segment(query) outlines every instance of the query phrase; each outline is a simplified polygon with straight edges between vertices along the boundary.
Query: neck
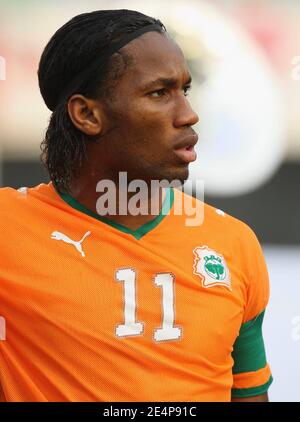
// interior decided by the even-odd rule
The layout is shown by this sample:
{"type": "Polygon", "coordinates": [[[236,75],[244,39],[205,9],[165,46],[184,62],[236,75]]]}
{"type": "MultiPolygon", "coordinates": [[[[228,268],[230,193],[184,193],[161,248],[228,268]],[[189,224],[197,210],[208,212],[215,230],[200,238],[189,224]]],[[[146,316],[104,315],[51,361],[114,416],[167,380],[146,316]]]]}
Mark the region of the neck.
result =
{"type": "Polygon", "coordinates": [[[105,178],[96,181],[91,181],[77,180],[71,186],[71,190],[70,195],[89,210],[114,222],[122,225],[132,230],[136,230],[146,223],[154,219],[161,211],[163,202],[166,194],[164,189],[158,186],[151,186],[151,184],[147,184],[148,189],[137,189],[133,192],[128,192],[128,185],[121,182],[115,183],[110,179],[109,184],[105,178]]]}

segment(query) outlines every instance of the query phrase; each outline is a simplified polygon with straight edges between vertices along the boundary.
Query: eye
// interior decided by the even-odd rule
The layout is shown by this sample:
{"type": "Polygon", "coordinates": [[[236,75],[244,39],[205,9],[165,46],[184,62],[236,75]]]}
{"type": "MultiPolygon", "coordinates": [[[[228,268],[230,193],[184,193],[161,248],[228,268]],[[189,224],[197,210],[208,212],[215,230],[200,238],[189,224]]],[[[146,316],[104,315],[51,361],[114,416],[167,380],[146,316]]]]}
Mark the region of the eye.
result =
{"type": "Polygon", "coordinates": [[[166,90],[167,89],[164,88],[160,89],[150,93],[149,95],[152,97],[157,98],[161,97],[166,94],[166,90]],[[158,94],[159,95],[154,95],[154,94],[158,94]]]}
{"type": "MultiPolygon", "coordinates": [[[[161,88],[161,89],[154,91],[148,94],[150,96],[154,98],[159,98],[163,97],[167,95],[168,91],[166,88],[161,88]]],[[[191,85],[188,85],[183,88],[184,96],[188,96],[188,94],[191,88],[191,85]]]]}
{"type": "Polygon", "coordinates": [[[184,92],[184,95],[187,96],[189,95],[189,91],[191,90],[191,85],[188,85],[183,88],[184,92]]]}

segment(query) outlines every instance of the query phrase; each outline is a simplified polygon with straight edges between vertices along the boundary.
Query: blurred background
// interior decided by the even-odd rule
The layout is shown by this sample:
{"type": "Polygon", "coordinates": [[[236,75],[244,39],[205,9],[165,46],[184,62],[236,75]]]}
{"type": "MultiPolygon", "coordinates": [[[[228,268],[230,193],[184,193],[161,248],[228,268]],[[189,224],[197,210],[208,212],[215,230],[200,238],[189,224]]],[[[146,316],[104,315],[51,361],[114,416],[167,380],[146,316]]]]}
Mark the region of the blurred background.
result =
{"type": "Polygon", "coordinates": [[[0,186],[23,187],[48,181],[48,176],[39,160],[41,143],[50,115],[39,93],[37,78],[37,67],[42,50],[51,36],[59,27],[76,14],[99,9],[135,9],[158,18],[162,21],[184,51],[193,76],[193,88],[189,99],[201,118],[196,128],[199,134],[198,161],[191,166],[191,180],[204,179],[206,202],[244,221],[253,228],[263,247],[269,271],[271,284],[271,300],[265,319],[264,330],[268,359],[271,364],[274,380],[269,393],[271,401],[300,401],[300,276],[296,266],[300,264],[300,25],[300,0],[171,0],[142,0],[102,0],[70,1],[46,0],[42,2],[35,0],[0,0],[0,186]]]}

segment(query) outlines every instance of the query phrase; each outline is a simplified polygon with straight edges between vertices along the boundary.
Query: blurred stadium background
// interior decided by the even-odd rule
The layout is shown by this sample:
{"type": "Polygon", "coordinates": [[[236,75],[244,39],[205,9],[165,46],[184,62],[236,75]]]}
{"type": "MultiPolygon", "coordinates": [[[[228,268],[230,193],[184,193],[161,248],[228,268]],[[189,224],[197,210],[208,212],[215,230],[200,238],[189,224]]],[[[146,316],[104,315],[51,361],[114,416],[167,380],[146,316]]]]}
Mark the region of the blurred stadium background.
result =
{"type": "Polygon", "coordinates": [[[296,266],[300,264],[300,12],[300,0],[172,0],[172,7],[168,0],[126,0],[102,0],[72,1],[0,0],[0,186],[31,186],[49,180],[39,160],[39,147],[50,115],[39,94],[36,72],[42,49],[56,29],[76,14],[99,9],[125,8],[138,10],[161,19],[185,52],[194,78],[191,102],[201,117],[197,129],[200,136],[197,162],[192,166],[191,177],[205,179],[205,201],[248,223],[255,231],[263,247],[269,270],[271,283],[271,299],[265,321],[264,330],[269,360],[275,381],[270,389],[270,400],[275,401],[300,401],[300,276],[296,266]]]}

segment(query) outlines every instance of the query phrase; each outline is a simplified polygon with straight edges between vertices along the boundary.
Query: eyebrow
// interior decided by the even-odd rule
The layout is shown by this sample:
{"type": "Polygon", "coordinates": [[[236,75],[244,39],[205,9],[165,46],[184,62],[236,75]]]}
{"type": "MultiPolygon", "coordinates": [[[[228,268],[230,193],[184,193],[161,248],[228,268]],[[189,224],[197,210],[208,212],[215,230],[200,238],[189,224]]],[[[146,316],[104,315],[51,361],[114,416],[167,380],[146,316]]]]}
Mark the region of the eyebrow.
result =
{"type": "MultiPolygon", "coordinates": [[[[178,80],[175,78],[163,78],[163,77],[149,82],[143,85],[141,89],[144,91],[150,90],[153,88],[157,87],[158,85],[162,85],[170,89],[173,88],[175,88],[178,84],[178,80]]],[[[191,84],[192,80],[192,78],[190,75],[188,79],[186,82],[183,86],[185,86],[191,84]]]]}

